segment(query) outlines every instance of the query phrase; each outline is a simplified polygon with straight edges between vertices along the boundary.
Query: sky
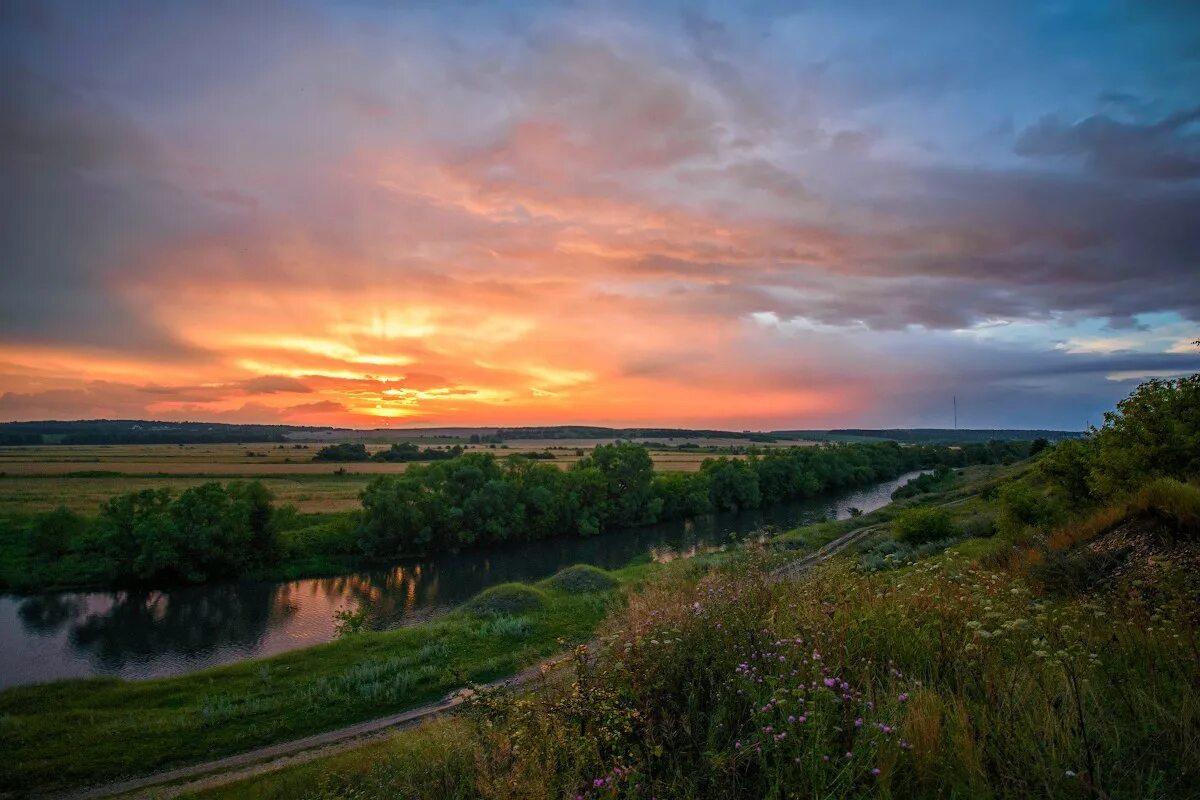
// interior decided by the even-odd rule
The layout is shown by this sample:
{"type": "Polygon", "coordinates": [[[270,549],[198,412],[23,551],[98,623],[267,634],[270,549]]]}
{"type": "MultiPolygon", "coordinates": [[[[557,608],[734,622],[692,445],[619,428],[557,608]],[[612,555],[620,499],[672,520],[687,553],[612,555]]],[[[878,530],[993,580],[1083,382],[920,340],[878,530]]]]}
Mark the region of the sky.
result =
{"type": "Polygon", "coordinates": [[[1084,428],[1143,380],[1200,371],[1200,164],[1200,3],[1167,1],[823,3],[533,2],[11,2],[0,7],[0,420],[137,418],[372,427],[581,423],[725,428],[950,427],[955,396],[959,426],[1084,428]]]}

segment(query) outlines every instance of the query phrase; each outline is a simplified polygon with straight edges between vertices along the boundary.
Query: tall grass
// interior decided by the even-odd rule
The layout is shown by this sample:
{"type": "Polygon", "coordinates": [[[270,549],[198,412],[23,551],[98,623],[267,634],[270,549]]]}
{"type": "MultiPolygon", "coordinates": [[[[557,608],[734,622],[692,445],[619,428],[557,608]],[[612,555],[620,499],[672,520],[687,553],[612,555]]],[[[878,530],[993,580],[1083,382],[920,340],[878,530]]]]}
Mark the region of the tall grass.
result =
{"type": "MultiPolygon", "coordinates": [[[[1057,597],[1040,594],[1019,562],[991,569],[953,549],[903,569],[867,574],[850,560],[830,563],[794,582],[773,583],[764,560],[752,555],[708,575],[678,572],[646,586],[602,628],[600,653],[577,650],[572,669],[527,694],[494,693],[480,698],[466,718],[437,729],[445,755],[430,765],[439,796],[501,798],[803,797],[852,798],[1196,797],[1200,786],[1200,655],[1196,634],[1200,557],[1194,543],[1183,542],[1166,558],[1149,558],[1110,590],[1057,597]]],[[[224,795],[302,798],[436,796],[411,765],[411,749],[429,747],[421,732],[400,750],[376,753],[303,789],[289,778],[256,783],[255,793],[224,795]]],[[[1120,509],[1124,520],[1136,523],[1138,507],[1182,510],[1174,487],[1120,509]]]]}

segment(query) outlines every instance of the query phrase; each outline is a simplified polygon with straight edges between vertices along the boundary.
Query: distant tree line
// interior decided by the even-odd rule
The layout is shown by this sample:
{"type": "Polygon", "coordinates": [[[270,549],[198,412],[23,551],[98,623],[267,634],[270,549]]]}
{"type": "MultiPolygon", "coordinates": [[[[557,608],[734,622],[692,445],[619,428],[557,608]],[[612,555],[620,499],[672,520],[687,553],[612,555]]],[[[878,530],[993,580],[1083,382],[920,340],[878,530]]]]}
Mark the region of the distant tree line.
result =
{"type": "Polygon", "coordinates": [[[1014,461],[1028,454],[1029,443],[992,443],[955,448],[937,445],[901,446],[893,442],[775,449],[745,459],[723,458],[706,459],[698,473],[655,473],[647,447],[630,442],[599,445],[565,471],[516,455],[502,461],[489,453],[470,453],[448,461],[412,467],[402,475],[376,476],[364,490],[357,538],[364,553],[377,558],[468,547],[479,544],[534,540],[561,535],[592,536],[611,530],[703,515],[717,511],[736,511],[868,485],[916,468],[1014,461]]]}
{"type": "Polygon", "coordinates": [[[773,431],[774,435],[782,439],[807,439],[819,441],[867,441],[882,440],[906,443],[939,443],[943,444],[984,443],[991,441],[1026,441],[1041,439],[1051,442],[1083,436],[1081,432],[1062,431],[1038,429],[850,429],[773,431]]]}
{"type": "Polygon", "coordinates": [[[443,449],[426,447],[422,449],[412,442],[393,443],[389,448],[370,455],[364,443],[338,443],[321,448],[314,456],[312,460],[316,462],[402,462],[448,460],[463,455],[464,447],[457,445],[443,449]]]}
{"type": "Polygon", "coordinates": [[[743,431],[739,432],[703,429],[641,428],[615,428],[595,426],[547,426],[543,427],[500,428],[495,437],[496,442],[505,439],[564,439],[580,438],[601,439],[605,438],[626,439],[646,438],[659,439],[688,438],[721,438],[744,439],[751,441],[767,443],[777,441],[777,437],[768,433],[743,431]]]}
{"type": "Polygon", "coordinates": [[[0,445],[28,445],[51,444],[74,445],[137,444],[192,444],[262,442],[285,442],[287,432],[312,431],[319,429],[290,426],[184,422],[166,422],[131,420],[78,420],[78,421],[0,422],[0,445]]]}

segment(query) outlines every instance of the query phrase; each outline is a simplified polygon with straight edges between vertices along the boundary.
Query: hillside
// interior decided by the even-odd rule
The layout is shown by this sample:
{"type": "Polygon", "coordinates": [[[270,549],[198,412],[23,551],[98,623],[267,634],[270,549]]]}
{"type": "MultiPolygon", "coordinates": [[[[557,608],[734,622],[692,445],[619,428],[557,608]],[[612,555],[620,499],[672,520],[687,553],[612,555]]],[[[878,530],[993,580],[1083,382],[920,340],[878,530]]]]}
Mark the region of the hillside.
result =
{"type": "Polygon", "coordinates": [[[950,484],[855,519],[793,531],[713,562],[661,575],[636,591],[605,621],[596,647],[575,649],[575,659],[531,692],[488,692],[456,719],[401,734],[384,743],[199,794],[202,798],[569,797],[943,797],[1184,798],[1200,796],[1200,486],[1176,478],[1194,474],[1198,379],[1145,384],[1087,442],[1067,442],[1028,462],[963,469],[950,484]],[[832,540],[847,549],[829,560],[796,557],[832,540]],[[1112,478],[1133,474],[1141,478],[1113,491],[1112,478]],[[1146,430],[1173,430],[1177,436],[1142,436],[1146,430]]]}

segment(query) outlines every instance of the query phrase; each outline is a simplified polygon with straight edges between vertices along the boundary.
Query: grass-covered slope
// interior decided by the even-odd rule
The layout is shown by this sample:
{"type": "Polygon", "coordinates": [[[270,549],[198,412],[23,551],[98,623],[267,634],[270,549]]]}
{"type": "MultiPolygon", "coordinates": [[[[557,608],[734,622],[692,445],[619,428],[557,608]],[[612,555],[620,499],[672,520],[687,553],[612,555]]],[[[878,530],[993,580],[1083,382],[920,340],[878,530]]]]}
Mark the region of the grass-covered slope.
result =
{"type": "Polygon", "coordinates": [[[220,789],[210,797],[303,798],[424,796],[506,798],[611,797],[1184,798],[1200,796],[1200,495],[1196,443],[1200,438],[1200,379],[1146,383],[1086,440],[1062,442],[1035,460],[1005,468],[970,468],[873,514],[786,533],[757,550],[741,551],[709,573],[655,577],[604,623],[601,653],[578,655],[574,671],[532,693],[486,695],[461,719],[402,735],[385,745],[220,789]],[[813,548],[837,540],[842,553],[803,572],[778,568],[813,548]]]}
{"type": "Polygon", "coordinates": [[[333,643],[171,678],[133,682],[114,679],[73,680],[4,690],[0,700],[0,790],[21,790],[76,786],[155,771],[167,766],[206,760],[380,716],[438,698],[455,689],[509,675],[571,643],[588,639],[618,594],[618,587],[647,574],[649,564],[601,575],[610,581],[609,588],[558,588],[562,580],[550,579],[538,587],[510,584],[487,591],[466,607],[434,621],[388,632],[364,632],[333,643]]]}
{"type": "MultiPolygon", "coordinates": [[[[1127,498],[1044,529],[1028,526],[942,545],[938,554],[909,553],[901,563],[876,570],[866,558],[879,541],[786,582],[769,578],[779,554],[748,553],[708,574],[659,578],[647,584],[603,628],[610,642],[593,662],[580,657],[575,672],[535,694],[486,697],[467,717],[399,735],[391,742],[209,792],[204,798],[567,797],[1128,797],[1195,798],[1200,784],[1200,664],[1196,639],[1200,592],[1200,487],[1161,480],[1127,498]]],[[[953,490],[927,503],[968,508],[956,520],[987,510],[1005,519],[1001,490],[948,499],[953,490]]]]}

